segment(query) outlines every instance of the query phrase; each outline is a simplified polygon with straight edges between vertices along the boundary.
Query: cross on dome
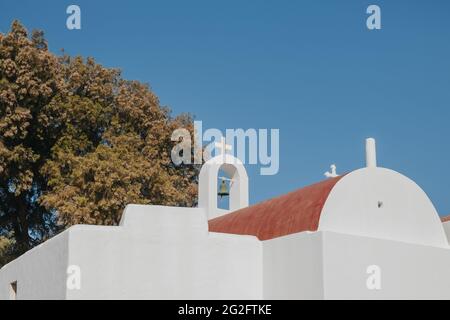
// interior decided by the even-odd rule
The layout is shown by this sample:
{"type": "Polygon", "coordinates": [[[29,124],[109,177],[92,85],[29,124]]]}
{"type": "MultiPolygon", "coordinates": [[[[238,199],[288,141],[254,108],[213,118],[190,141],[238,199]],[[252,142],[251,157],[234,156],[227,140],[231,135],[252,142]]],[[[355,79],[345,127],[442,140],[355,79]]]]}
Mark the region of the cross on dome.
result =
{"type": "Polygon", "coordinates": [[[328,178],[334,178],[339,176],[336,171],[336,166],[337,165],[333,164],[330,166],[331,172],[328,171],[323,174],[328,178]]]}

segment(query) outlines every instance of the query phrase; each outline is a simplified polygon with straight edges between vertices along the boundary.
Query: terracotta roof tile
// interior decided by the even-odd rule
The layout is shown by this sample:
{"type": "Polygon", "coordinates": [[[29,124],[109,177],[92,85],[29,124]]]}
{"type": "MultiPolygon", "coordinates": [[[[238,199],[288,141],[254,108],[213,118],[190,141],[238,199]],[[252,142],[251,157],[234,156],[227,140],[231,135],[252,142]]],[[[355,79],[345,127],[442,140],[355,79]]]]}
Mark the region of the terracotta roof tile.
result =
{"type": "Polygon", "coordinates": [[[215,232],[257,236],[259,240],[266,240],[304,231],[316,231],[318,227],[321,211],[330,192],[335,185],[343,176],[328,179],[281,196],[216,218],[209,221],[209,232],[215,232]]]}

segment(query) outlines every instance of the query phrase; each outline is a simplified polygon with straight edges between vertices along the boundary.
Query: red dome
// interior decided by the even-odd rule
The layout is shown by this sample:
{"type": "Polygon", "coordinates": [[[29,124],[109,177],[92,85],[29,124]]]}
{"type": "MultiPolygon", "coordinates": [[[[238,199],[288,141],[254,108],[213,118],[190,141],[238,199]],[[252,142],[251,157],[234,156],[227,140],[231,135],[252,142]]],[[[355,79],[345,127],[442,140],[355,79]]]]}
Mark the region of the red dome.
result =
{"type": "Polygon", "coordinates": [[[300,189],[281,196],[213,219],[209,221],[209,232],[227,233],[243,235],[254,235],[260,240],[266,240],[304,231],[316,231],[318,227],[321,211],[329,194],[335,185],[343,176],[339,176],[300,189]]]}

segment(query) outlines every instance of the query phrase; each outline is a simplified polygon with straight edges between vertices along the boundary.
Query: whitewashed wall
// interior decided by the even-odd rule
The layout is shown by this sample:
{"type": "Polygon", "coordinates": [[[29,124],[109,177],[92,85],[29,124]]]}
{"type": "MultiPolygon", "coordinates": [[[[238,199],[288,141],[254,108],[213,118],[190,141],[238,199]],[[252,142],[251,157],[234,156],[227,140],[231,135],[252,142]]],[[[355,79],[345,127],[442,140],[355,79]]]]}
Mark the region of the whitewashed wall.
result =
{"type": "Polygon", "coordinates": [[[264,299],[323,299],[324,294],[323,271],[322,234],[319,232],[304,232],[262,242],[263,244],[264,266],[263,270],[264,276],[264,299]]]}
{"type": "Polygon", "coordinates": [[[10,299],[10,284],[17,280],[17,299],[66,299],[66,271],[69,253],[68,248],[68,232],[66,231],[33,249],[23,255],[7,265],[0,269],[0,300],[5,300],[10,299]]]}
{"type": "Polygon", "coordinates": [[[319,232],[311,233],[305,232],[268,241],[264,241],[264,299],[450,299],[450,249],[406,243],[395,241],[328,232],[319,232]],[[376,266],[380,271],[380,290],[374,288],[366,283],[373,273],[367,271],[369,266],[376,266]]]}
{"type": "Polygon", "coordinates": [[[325,299],[450,299],[450,249],[432,247],[379,239],[326,232],[324,232],[323,240],[325,299]],[[368,278],[367,266],[376,265],[381,269],[381,290],[369,290],[366,283],[368,278]]]}
{"type": "Polygon", "coordinates": [[[255,237],[208,233],[206,215],[202,209],[196,209],[135,205],[127,207],[120,227],[114,230],[95,227],[81,226],[71,229],[70,241],[70,264],[79,265],[82,271],[82,289],[68,291],[68,299],[86,298],[109,299],[220,299],[232,298],[245,299],[262,297],[262,245],[255,237]]]}

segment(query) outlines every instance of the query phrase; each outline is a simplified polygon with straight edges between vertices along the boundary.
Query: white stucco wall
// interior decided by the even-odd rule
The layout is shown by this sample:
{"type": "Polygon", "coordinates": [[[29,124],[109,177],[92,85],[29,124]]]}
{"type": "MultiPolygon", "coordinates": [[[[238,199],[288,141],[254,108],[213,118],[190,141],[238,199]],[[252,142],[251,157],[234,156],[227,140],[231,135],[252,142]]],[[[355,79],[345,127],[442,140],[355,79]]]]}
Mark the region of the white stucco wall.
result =
{"type": "Polygon", "coordinates": [[[206,215],[202,209],[194,209],[151,206],[134,206],[127,207],[121,227],[78,226],[70,229],[69,263],[80,267],[82,271],[82,281],[81,290],[69,290],[67,295],[69,299],[255,299],[262,297],[262,245],[255,237],[208,233],[206,215]]]}
{"type": "Polygon", "coordinates": [[[5,266],[0,271],[0,300],[6,300],[10,299],[10,284],[17,280],[17,299],[66,299],[66,271],[68,260],[68,245],[69,241],[68,237],[69,233],[66,231],[51,239],[31,250],[5,266]]]}
{"type": "Polygon", "coordinates": [[[324,293],[323,272],[322,234],[319,232],[303,232],[263,242],[264,269],[263,267],[264,294],[263,295],[264,299],[323,299],[324,293]]]}
{"type": "Polygon", "coordinates": [[[263,242],[264,268],[264,299],[450,299],[450,249],[344,234],[326,232],[305,232],[287,236],[263,242]],[[381,286],[379,290],[372,290],[367,285],[367,281],[371,274],[367,272],[369,266],[378,266],[380,272],[381,286]]]}
{"type": "Polygon", "coordinates": [[[450,299],[450,249],[419,245],[407,243],[327,232],[323,232],[323,259],[325,291],[325,299],[450,299]],[[381,290],[369,290],[366,284],[368,278],[367,267],[375,264],[381,271],[381,290]]]}
{"type": "Polygon", "coordinates": [[[206,215],[203,209],[132,205],[126,208],[120,227],[95,226],[73,226],[60,235],[33,249],[0,270],[0,299],[9,299],[10,282],[18,281],[17,299],[261,299],[263,290],[262,257],[262,243],[255,237],[213,233],[208,233],[206,215]],[[67,271],[68,266],[77,266],[81,271],[81,289],[66,289],[67,271]]]}
{"type": "MultiPolygon", "coordinates": [[[[330,232],[304,232],[261,242],[253,237],[204,232],[202,236],[188,236],[189,228],[184,232],[176,225],[168,226],[163,223],[160,227],[173,235],[180,231],[180,236],[171,239],[147,236],[144,226],[140,227],[142,232],[131,232],[130,225],[118,227],[76,226],[33,250],[0,270],[0,299],[9,299],[9,284],[13,281],[18,281],[18,299],[395,299],[450,299],[450,249],[330,232]],[[66,270],[69,265],[78,265],[81,270],[81,290],[66,290],[66,270]],[[369,290],[366,285],[368,275],[366,271],[369,265],[378,265],[381,271],[381,290],[369,290]]],[[[141,207],[134,210],[138,215],[145,212],[147,208],[141,207]]],[[[182,213],[176,209],[173,214],[182,213]]],[[[195,214],[195,210],[185,214],[195,214]]]]}

